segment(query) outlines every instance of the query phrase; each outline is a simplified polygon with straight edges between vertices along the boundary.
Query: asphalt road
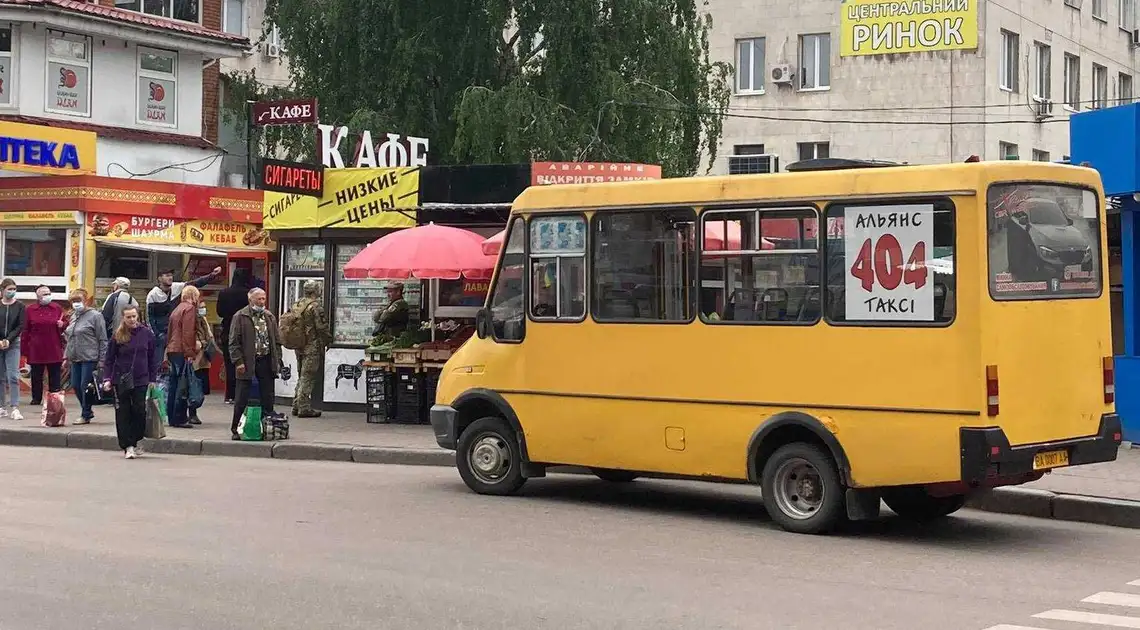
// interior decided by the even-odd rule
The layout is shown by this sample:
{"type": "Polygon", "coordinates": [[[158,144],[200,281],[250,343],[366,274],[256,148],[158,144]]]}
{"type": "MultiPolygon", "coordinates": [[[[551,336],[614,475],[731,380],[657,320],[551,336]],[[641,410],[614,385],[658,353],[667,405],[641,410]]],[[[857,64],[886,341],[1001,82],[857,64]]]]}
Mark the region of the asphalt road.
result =
{"type": "MultiPolygon", "coordinates": [[[[788,535],[771,524],[751,489],[655,481],[616,486],[577,475],[531,481],[523,497],[501,499],[471,495],[450,469],[152,455],[130,462],[106,452],[0,447],[0,630],[52,630],[146,628],[167,630],[366,629],[370,630],[648,628],[983,630],[1001,623],[1064,630],[1095,627],[1031,617],[1049,609],[1094,610],[1079,600],[1099,591],[1125,591],[1140,575],[1140,540],[1135,531],[966,512],[939,527],[920,529],[889,518],[834,537],[788,535]]],[[[1127,614],[1128,609],[1115,606],[1106,613],[1127,614]]]]}

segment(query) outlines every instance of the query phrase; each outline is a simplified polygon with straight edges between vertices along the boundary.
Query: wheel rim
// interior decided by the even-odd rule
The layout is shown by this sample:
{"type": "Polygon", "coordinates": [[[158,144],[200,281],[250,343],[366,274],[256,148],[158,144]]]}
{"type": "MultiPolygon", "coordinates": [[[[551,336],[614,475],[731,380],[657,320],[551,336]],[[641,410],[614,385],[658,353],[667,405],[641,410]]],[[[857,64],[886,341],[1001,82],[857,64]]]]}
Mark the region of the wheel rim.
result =
{"type": "Polygon", "coordinates": [[[495,433],[486,433],[476,437],[468,456],[468,460],[472,473],[482,482],[488,484],[495,484],[503,480],[511,468],[512,462],[509,445],[505,439],[495,433]]]}
{"type": "Polygon", "coordinates": [[[796,457],[788,460],[780,464],[775,473],[773,487],[774,497],[778,508],[786,515],[797,520],[806,520],[816,515],[823,504],[825,496],[825,488],[819,471],[808,460],[796,457]]]}

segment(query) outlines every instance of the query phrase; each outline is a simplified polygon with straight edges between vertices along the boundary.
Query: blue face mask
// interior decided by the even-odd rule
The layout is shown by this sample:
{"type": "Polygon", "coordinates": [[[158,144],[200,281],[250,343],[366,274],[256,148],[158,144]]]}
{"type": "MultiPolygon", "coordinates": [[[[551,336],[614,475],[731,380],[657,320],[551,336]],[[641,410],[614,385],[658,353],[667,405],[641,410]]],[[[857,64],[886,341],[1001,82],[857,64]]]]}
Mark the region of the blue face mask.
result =
{"type": "Polygon", "coordinates": [[[8,299],[14,299],[16,295],[16,290],[14,289],[8,289],[4,290],[4,297],[8,299]]]}
{"type": "Polygon", "coordinates": [[[75,311],[78,312],[82,311],[84,308],[84,304],[81,302],[73,302],[72,305],[75,311]]]}
{"type": "Polygon", "coordinates": [[[264,311],[264,307],[260,306],[252,306],[251,308],[254,313],[260,313],[264,311]]]}

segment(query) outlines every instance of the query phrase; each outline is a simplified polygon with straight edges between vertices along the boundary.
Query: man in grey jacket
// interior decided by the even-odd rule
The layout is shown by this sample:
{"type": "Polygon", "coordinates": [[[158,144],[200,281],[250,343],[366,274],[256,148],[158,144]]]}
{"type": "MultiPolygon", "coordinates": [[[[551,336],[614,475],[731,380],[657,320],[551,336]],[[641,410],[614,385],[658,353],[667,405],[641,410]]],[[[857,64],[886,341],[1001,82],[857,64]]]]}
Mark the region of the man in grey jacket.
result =
{"type": "Polygon", "coordinates": [[[137,302],[129,292],[130,286],[130,279],[123,277],[117,277],[112,284],[112,292],[108,297],[102,307],[102,312],[109,338],[121,324],[123,310],[129,306],[133,305],[137,307],[137,302]]]}

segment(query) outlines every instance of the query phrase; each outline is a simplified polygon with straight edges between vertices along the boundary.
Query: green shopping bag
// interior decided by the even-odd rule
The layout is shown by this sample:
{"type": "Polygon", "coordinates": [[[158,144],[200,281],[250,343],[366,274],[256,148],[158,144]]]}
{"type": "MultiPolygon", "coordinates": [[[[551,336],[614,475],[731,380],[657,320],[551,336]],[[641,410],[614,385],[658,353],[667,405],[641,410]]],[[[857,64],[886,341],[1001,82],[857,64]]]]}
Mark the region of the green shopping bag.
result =
{"type": "Polygon", "coordinates": [[[246,441],[260,441],[263,439],[262,432],[262,410],[259,404],[247,406],[239,422],[238,431],[241,440],[246,441]]]}
{"type": "Polygon", "coordinates": [[[157,403],[153,406],[157,408],[157,413],[161,423],[165,425],[167,423],[165,390],[154,384],[148,385],[147,394],[148,406],[150,406],[150,401],[157,403]]]}

